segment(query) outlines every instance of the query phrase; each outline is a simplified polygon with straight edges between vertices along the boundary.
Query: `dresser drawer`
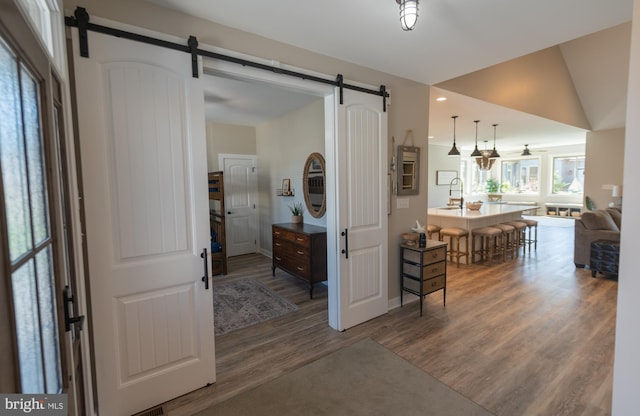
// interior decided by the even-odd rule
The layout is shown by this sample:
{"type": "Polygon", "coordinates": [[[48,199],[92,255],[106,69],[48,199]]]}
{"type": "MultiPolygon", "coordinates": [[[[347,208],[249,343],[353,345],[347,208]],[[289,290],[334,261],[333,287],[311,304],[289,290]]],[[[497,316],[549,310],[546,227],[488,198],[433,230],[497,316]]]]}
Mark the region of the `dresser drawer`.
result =
{"type": "Polygon", "coordinates": [[[441,247],[432,250],[424,251],[422,261],[420,255],[420,251],[416,251],[407,249],[403,250],[403,255],[404,259],[414,263],[418,263],[429,264],[445,260],[446,254],[446,247],[441,247]]]}
{"type": "Polygon", "coordinates": [[[307,234],[297,233],[290,231],[278,228],[273,230],[273,240],[277,239],[289,241],[301,245],[305,245],[305,246],[309,244],[309,238],[307,234]]]}
{"type": "MultiPolygon", "coordinates": [[[[423,280],[445,273],[446,269],[446,264],[443,260],[438,263],[432,263],[422,266],[422,276],[423,280]]],[[[403,265],[403,273],[418,278],[420,277],[420,265],[408,263],[404,262],[403,265]]]]}
{"type": "MultiPolygon", "coordinates": [[[[443,275],[430,279],[422,281],[422,293],[426,294],[445,288],[445,277],[446,276],[443,275]]],[[[418,293],[420,293],[420,281],[404,276],[403,279],[403,287],[408,290],[418,293]]]]}
{"type": "Polygon", "coordinates": [[[309,280],[310,274],[310,264],[308,259],[297,258],[293,258],[286,254],[282,257],[274,255],[274,264],[283,269],[297,276],[306,280],[309,280]]]}
{"type": "Polygon", "coordinates": [[[289,256],[293,258],[302,257],[307,257],[311,254],[308,246],[298,245],[291,241],[287,240],[277,239],[273,239],[273,254],[284,254],[289,256]]]}

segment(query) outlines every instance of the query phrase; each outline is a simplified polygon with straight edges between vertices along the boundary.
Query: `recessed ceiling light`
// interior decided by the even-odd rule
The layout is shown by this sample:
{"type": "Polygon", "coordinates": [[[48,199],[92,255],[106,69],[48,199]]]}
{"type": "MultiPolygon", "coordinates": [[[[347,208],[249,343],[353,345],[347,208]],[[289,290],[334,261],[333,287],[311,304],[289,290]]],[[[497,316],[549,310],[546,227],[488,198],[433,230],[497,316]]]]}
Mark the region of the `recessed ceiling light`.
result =
{"type": "Polygon", "coordinates": [[[436,101],[443,102],[441,101],[445,101],[448,99],[445,97],[440,97],[436,98],[436,101]]]}

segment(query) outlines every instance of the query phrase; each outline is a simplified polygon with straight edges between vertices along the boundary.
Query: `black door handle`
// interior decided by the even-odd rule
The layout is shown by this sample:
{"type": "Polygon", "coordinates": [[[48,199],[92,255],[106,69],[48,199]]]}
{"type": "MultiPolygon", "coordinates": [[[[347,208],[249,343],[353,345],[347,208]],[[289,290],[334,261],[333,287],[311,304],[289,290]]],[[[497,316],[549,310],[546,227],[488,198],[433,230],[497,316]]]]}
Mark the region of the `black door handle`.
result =
{"type": "Polygon", "coordinates": [[[77,322],[81,331],[82,326],[85,316],[83,315],[72,317],[73,309],[74,298],[70,288],[67,284],[63,290],[64,315],[65,323],[65,331],[68,333],[77,322]]]}
{"type": "Polygon", "coordinates": [[[205,286],[205,290],[209,290],[208,271],[208,261],[207,250],[205,247],[200,255],[203,260],[204,268],[204,275],[201,280],[203,281],[205,286]]]}
{"type": "Polygon", "coordinates": [[[349,229],[345,228],[341,235],[345,237],[345,248],[341,251],[345,256],[346,259],[348,259],[348,230],[349,229]]]}

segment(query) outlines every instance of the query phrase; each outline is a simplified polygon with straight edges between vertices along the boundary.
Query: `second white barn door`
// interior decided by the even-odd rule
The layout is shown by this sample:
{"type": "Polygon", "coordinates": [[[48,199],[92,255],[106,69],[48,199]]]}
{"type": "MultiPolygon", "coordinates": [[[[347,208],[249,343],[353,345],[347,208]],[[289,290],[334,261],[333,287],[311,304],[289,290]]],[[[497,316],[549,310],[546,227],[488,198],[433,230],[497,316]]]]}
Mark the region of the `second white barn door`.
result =
{"type": "Polygon", "coordinates": [[[337,222],[340,235],[339,280],[338,286],[339,300],[338,329],[343,330],[381,315],[388,311],[388,232],[387,205],[387,113],[383,111],[383,101],[380,96],[348,90],[344,92],[344,104],[335,103],[336,115],[335,163],[337,170],[337,222]]]}

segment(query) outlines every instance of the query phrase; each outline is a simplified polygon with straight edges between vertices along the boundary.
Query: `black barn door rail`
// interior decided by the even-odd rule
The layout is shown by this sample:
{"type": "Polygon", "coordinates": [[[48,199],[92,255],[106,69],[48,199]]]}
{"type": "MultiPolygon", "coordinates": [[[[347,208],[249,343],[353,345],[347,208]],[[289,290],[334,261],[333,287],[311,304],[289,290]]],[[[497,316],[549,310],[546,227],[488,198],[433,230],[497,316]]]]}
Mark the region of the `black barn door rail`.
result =
{"type": "Polygon", "coordinates": [[[89,58],[88,31],[92,31],[175,50],[191,54],[192,70],[193,78],[198,78],[199,74],[197,62],[197,55],[224,61],[268,71],[275,73],[299,78],[311,81],[339,87],[340,91],[340,104],[343,104],[343,88],[383,97],[383,111],[386,112],[386,102],[389,95],[384,84],[377,90],[366,88],[344,83],[342,74],[338,74],[335,80],[328,79],[259,63],[198,48],[198,42],[195,36],[190,36],[186,45],[176,43],[105,26],[91,23],[89,14],[84,7],[77,7],[73,16],[65,16],[65,25],[72,27],[77,27],[79,32],[80,56],[89,58]]]}

